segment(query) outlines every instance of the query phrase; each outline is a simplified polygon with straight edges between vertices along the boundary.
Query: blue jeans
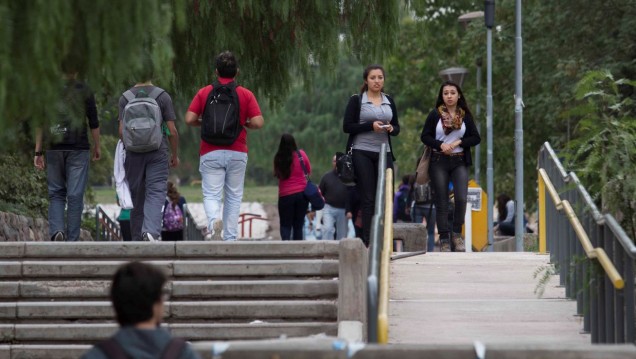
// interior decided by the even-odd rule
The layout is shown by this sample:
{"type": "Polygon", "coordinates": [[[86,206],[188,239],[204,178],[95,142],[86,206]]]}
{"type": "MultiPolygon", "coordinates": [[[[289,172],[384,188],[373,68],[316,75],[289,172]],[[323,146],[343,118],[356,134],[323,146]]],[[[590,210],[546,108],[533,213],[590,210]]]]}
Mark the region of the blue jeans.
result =
{"type": "Polygon", "coordinates": [[[450,232],[461,233],[465,215],[467,200],[468,176],[468,170],[463,156],[449,156],[437,153],[433,153],[430,161],[429,174],[434,192],[434,201],[437,212],[436,219],[440,239],[450,239],[450,232]],[[454,202],[453,223],[449,225],[449,182],[453,182],[454,202]]]}
{"type": "Polygon", "coordinates": [[[88,177],[90,154],[88,150],[66,151],[53,151],[46,151],[46,161],[49,202],[48,216],[49,224],[49,236],[51,237],[58,232],[65,232],[67,241],[77,241],[79,238],[83,208],[83,199],[88,177]],[[67,206],[68,230],[65,230],[65,210],[67,206]]]}
{"type": "Polygon", "coordinates": [[[236,240],[238,236],[238,222],[244,187],[245,172],[248,158],[247,153],[228,150],[214,150],[200,157],[200,165],[199,169],[202,179],[203,202],[208,222],[208,229],[212,230],[213,222],[220,217],[222,206],[223,208],[223,240],[236,240]]]}
{"type": "Polygon", "coordinates": [[[326,203],[323,209],[323,235],[322,239],[331,240],[335,239],[339,240],[346,237],[348,232],[348,225],[345,210],[345,208],[339,208],[333,207],[326,203]],[[335,232],[336,238],[334,235],[335,232]]]}
{"type": "Polygon", "coordinates": [[[306,215],[309,203],[302,192],[300,192],[280,197],[279,196],[278,204],[280,227],[281,240],[303,240],[304,236],[303,229],[306,215]]]}
{"type": "Polygon", "coordinates": [[[413,223],[422,223],[424,217],[426,219],[428,236],[427,245],[427,251],[430,252],[434,251],[435,243],[435,232],[436,212],[434,204],[420,204],[422,205],[413,204],[411,213],[412,215],[413,223]]]}

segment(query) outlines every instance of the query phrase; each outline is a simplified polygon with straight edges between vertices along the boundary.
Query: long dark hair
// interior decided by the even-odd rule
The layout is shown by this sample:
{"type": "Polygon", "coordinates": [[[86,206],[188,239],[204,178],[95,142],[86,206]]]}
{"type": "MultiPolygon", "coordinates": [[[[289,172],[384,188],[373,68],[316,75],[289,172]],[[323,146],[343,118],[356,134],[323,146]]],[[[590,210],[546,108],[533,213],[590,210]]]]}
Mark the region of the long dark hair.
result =
{"type": "MultiPolygon", "coordinates": [[[[366,81],[369,74],[372,70],[381,70],[383,77],[387,78],[386,77],[384,68],[381,65],[377,64],[372,64],[367,66],[363,72],[363,81],[366,81]]],[[[360,90],[360,93],[364,93],[368,90],[368,86],[366,82],[363,82],[363,84],[360,90]]],[[[385,91],[382,87],[381,92],[385,91]]]]}
{"type": "Polygon", "coordinates": [[[286,133],[281,136],[281,138],[278,150],[274,158],[274,176],[280,179],[286,179],[290,177],[291,171],[291,166],[295,153],[297,150],[297,146],[294,137],[290,134],[286,133]]]}
{"type": "Polygon", "coordinates": [[[498,210],[499,216],[499,220],[500,222],[504,220],[507,216],[507,204],[511,199],[508,195],[504,193],[505,194],[500,194],[496,199],[496,205],[498,210]]]}
{"type": "Polygon", "coordinates": [[[456,88],[459,95],[457,106],[465,111],[466,114],[470,115],[471,118],[473,118],[472,114],[468,106],[467,102],[463,93],[459,85],[451,81],[445,81],[440,87],[435,107],[437,109],[439,106],[444,104],[443,97],[443,88],[446,86],[452,86],[456,88]]]}

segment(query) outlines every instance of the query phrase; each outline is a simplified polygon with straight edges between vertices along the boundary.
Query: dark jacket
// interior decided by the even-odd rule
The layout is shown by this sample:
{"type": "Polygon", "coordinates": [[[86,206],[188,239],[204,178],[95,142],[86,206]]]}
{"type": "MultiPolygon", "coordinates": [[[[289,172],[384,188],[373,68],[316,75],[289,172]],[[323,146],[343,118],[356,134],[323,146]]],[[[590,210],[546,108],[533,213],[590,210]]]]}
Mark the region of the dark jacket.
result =
{"type": "MultiPolygon", "coordinates": [[[[349,134],[347,145],[345,152],[347,152],[351,147],[353,143],[355,135],[360,133],[373,131],[373,122],[362,124],[360,122],[360,117],[361,95],[355,94],[351,96],[346,109],[343,121],[343,131],[349,134]]],[[[391,140],[390,136],[396,136],[399,134],[400,130],[397,111],[395,103],[391,97],[385,94],[390,103],[390,105],[393,115],[390,123],[393,127],[393,131],[389,133],[388,141],[391,152],[391,155],[394,162],[396,161],[391,144],[391,140]]]]}
{"type": "MultiPolygon", "coordinates": [[[[467,166],[472,166],[472,160],[470,148],[479,144],[481,140],[480,136],[474,121],[468,112],[464,118],[464,123],[466,127],[466,131],[463,137],[461,138],[462,142],[460,146],[464,149],[465,154],[464,158],[467,166]]],[[[433,149],[433,151],[441,151],[441,147],[442,141],[436,140],[436,128],[441,117],[436,109],[430,112],[425,122],[420,138],[423,143],[433,149]]]]}

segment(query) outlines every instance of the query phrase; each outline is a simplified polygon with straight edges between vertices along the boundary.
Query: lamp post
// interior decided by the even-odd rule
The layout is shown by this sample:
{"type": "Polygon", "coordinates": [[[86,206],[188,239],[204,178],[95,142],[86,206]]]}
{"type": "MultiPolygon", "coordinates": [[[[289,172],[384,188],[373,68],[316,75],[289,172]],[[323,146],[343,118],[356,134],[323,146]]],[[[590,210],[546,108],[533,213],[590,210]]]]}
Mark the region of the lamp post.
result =
{"type": "Polygon", "coordinates": [[[460,67],[452,67],[440,71],[438,74],[443,80],[447,80],[457,84],[461,87],[463,83],[465,76],[470,72],[466,68],[460,67]]]}
{"type": "Polygon", "coordinates": [[[521,0],[516,0],[516,13],[515,17],[516,21],[515,54],[516,63],[515,70],[515,167],[516,171],[515,192],[516,211],[515,222],[515,231],[516,251],[520,252],[523,251],[523,236],[525,229],[523,224],[524,214],[524,202],[523,191],[524,187],[523,150],[523,110],[522,91],[523,87],[522,78],[522,36],[521,32],[522,28],[521,23],[522,17],[521,0]]]}
{"type": "MultiPolygon", "coordinates": [[[[476,69],[476,84],[477,96],[475,116],[475,121],[478,132],[481,134],[481,123],[480,119],[481,111],[481,80],[482,60],[480,55],[475,61],[476,69]]],[[[458,17],[458,22],[463,25],[464,29],[466,29],[469,23],[474,20],[484,18],[484,11],[476,11],[474,12],[467,13],[458,17]]],[[[481,159],[480,150],[480,145],[477,145],[475,149],[474,174],[475,181],[479,184],[480,180],[480,163],[481,159]]]]}
{"type": "Polygon", "coordinates": [[[488,195],[487,202],[487,219],[489,251],[494,251],[493,215],[494,193],[493,172],[493,112],[492,89],[492,30],[494,23],[495,0],[485,0],[485,23],[487,30],[487,101],[486,105],[487,109],[486,121],[487,141],[487,191],[488,195]]]}

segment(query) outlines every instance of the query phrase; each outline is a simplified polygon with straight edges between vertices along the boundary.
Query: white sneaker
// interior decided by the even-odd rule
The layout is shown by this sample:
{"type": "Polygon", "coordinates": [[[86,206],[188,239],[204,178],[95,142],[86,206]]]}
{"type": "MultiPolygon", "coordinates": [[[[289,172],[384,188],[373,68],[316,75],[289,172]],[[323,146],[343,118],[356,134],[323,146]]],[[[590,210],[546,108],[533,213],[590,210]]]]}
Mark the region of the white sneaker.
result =
{"type": "Polygon", "coordinates": [[[145,231],[142,235],[142,240],[145,241],[154,242],[158,242],[159,240],[154,238],[152,235],[146,232],[145,231]]]}

